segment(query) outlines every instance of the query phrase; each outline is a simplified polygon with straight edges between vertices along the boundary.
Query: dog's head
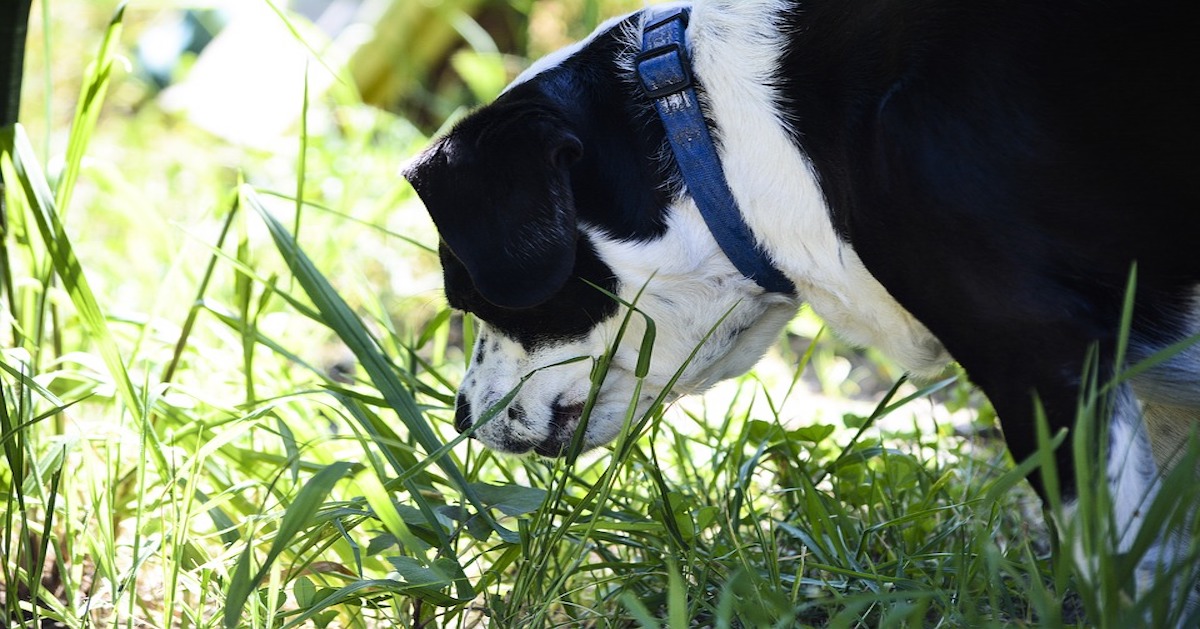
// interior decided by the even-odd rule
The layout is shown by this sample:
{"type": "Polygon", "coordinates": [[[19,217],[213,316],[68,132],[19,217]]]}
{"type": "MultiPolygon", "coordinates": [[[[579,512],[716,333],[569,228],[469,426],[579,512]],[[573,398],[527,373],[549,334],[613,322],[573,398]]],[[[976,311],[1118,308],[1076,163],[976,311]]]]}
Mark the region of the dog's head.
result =
{"type": "Polygon", "coordinates": [[[603,25],[592,38],[529,71],[492,104],[467,117],[425,151],[405,173],[426,206],[440,234],[446,296],[451,306],[474,315],[480,323],[471,364],[458,395],[456,423],[461,430],[490,416],[474,435],[496,450],[561,455],[577,429],[590,390],[595,360],[611,351],[612,362],[588,420],[583,442],[588,449],[615,439],[629,412],[642,413],[676,376],[675,392],[692,393],[751,368],[795,311],[793,299],[765,292],[738,272],[718,248],[690,198],[680,190],[661,126],[628,70],[636,51],[637,14],[603,25]],[[654,320],[656,332],[648,369],[639,386],[638,361],[646,327],[643,316],[654,320]],[[632,302],[640,314],[625,317],[632,302]]]}

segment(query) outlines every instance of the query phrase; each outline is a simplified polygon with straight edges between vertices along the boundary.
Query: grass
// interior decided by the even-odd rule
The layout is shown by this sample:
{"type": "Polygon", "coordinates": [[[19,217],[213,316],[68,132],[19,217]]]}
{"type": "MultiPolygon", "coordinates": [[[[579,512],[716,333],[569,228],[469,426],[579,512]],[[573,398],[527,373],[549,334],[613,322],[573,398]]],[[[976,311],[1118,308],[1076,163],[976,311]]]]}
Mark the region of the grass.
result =
{"type": "MultiPolygon", "coordinates": [[[[992,412],[960,377],[915,387],[880,358],[838,344],[809,313],[800,316],[760,370],[708,396],[629,418],[630,432],[605,452],[557,461],[500,457],[454,433],[453,391],[469,354],[473,323],[447,310],[438,292],[435,234],[396,166],[428,139],[409,121],[365,106],[345,89],[297,90],[295,110],[306,115],[279,147],[237,150],[155,107],[124,64],[127,33],[144,27],[154,14],[137,6],[105,16],[91,3],[73,17],[109,26],[64,36],[72,20],[41,32],[58,68],[79,78],[78,99],[65,108],[52,100],[0,139],[6,213],[0,304],[0,623],[9,628],[57,622],[68,627],[528,627],[788,627],[1137,626],[1150,617],[1161,627],[1171,614],[1163,591],[1137,600],[1131,594],[1132,553],[1120,553],[1104,517],[1103,487],[1084,487],[1079,532],[1101,567],[1096,580],[1078,579],[1071,555],[1059,551],[1025,482],[1040,459],[1013,466],[998,440],[977,429],[959,435],[949,417],[989,426],[992,412]],[[854,399],[818,412],[812,392],[854,399]],[[60,126],[52,112],[74,111],[60,126]]],[[[1197,489],[1182,472],[1149,510],[1163,527],[1182,518],[1197,489]]],[[[598,19],[615,7],[589,1],[561,8],[598,19]]]]}

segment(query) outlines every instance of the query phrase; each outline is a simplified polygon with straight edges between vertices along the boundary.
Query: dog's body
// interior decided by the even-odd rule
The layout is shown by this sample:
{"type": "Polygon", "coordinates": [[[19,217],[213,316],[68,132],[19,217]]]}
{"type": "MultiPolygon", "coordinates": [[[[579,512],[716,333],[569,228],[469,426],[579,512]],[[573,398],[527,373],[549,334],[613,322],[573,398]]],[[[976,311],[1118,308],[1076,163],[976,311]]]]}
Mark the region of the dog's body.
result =
{"type": "MultiPolygon", "coordinates": [[[[1101,383],[1114,374],[1127,284],[1135,262],[1137,288],[1126,362],[1132,364],[1200,330],[1200,163],[1190,151],[1200,144],[1200,82],[1187,65],[1200,59],[1192,11],[1184,3],[1020,0],[987,3],[955,1],[731,0],[696,3],[688,29],[692,65],[730,189],[759,244],[795,285],[797,296],[767,293],[736,270],[718,248],[682,184],[659,122],[632,72],[643,20],[639,14],[608,22],[587,41],[534,65],[495,103],[469,117],[427,151],[407,173],[442,233],[447,298],[482,321],[474,360],[459,396],[458,422],[465,428],[519,385],[521,391],[475,435],[500,450],[558,455],[571,439],[589,390],[589,364],[568,359],[605,353],[623,319],[611,291],[657,321],[657,339],[638,403],[643,409],[686,363],[675,388],[685,394],[751,368],[803,300],[851,342],[877,347],[917,374],[935,372],[954,357],[996,406],[1012,454],[1020,461],[1036,449],[1035,393],[1053,430],[1072,427],[1087,357],[1095,357],[1101,383]]],[[[1112,398],[1108,467],[1118,521],[1131,537],[1163,463],[1172,458],[1200,413],[1200,351],[1193,346],[1119,388],[1112,398]]],[[[615,437],[630,406],[641,334],[627,330],[587,425],[586,446],[599,446],[615,437]]],[[[1059,473],[1069,481],[1071,447],[1058,448],[1059,473]]]]}

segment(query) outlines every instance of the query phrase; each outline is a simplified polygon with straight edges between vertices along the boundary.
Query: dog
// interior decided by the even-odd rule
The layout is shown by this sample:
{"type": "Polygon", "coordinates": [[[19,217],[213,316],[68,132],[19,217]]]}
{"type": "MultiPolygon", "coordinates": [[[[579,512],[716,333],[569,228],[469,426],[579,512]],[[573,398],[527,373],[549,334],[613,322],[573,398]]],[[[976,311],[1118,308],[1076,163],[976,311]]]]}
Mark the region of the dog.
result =
{"type": "MultiPolygon", "coordinates": [[[[1052,434],[1072,428],[1081,395],[1091,380],[1102,382],[1178,343],[1173,355],[1115,385],[1107,398],[1105,464],[1115,520],[1127,548],[1138,531],[1144,507],[1200,417],[1200,349],[1182,342],[1200,331],[1200,139],[1200,82],[1185,67],[1200,59],[1196,22],[1185,3],[1111,0],[1003,0],[999,2],[850,0],[714,0],[650,8],[605,22],[586,40],[534,63],[494,102],[468,116],[426,150],[404,171],[438,228],[447,302],[481,321],[472,360],[457,397],[456,425],[498,451],[558,456],[570,446],[588,400],[592,362],[573,359],[612,352],[610,368],[585,423],[584,448],[598,447],[616,438],[630,409],[643,413],[670,383],[678,394],[696,392],[752,368],[804,301],[850,343],[878,348],[916,375],[933,375],[955,360],[994,404],[1010,452],[1018,462],[1038,451],[1037,419],[1042,413],[1052,434]],[[685,58],[687,90],[663,96],[652,74],[664,55],[685,58]],[[720,167],[693,179],[688,173],[692,136],[710,144],[720,167]],[[681,134],[662,112],[682,103],[700,112],[700,128],[681,134]],[[639,363],[644,317],[657,323],[649,366],[639,363]],[[686,39],[647,50],[663,27],[681,31],[686,39]],[[730,244],[717,235],[723,219],[744,236],[730,244]],[[734,217],[710,220],[714,195],[734,217]],[[624,317],[629,303],[643,316],[624,317]],[[783,276],[771,287],[762,275],[783,276]]],[[[1069,442],[1054,452],[1068,514],[1075,471],[1069,442]]],[[[1169,564],[1177,546],[1164,539],[1142,559],[1141,574],[1169,564]]]]}

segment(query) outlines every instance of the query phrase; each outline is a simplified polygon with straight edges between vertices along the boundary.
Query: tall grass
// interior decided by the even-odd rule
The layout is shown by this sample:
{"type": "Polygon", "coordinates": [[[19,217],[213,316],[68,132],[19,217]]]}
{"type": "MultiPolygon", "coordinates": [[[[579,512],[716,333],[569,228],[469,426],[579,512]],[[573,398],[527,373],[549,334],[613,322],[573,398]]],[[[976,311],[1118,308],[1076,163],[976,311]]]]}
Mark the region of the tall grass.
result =
{"type": "MultiPolygon", "coordinates": [[[[93,45],[62,156],[51,175],[21,126],[0,135],[10,284],[0,295],[0,449],[0,622],[13,628],[57,622],[69,627],[500,627],[1019,626],[1126,625],[1174,616],[1164,591],[1139,599],[1130,591],[1131,559],[1104,528],[1079,531],[1103,569],[1099,581],[1077,580],[1071,554],[1059,551],[1024,480],[1047,456],[1012,466],[998,441],[942,423],[930,431],[917,428],[918,417],[967,416],[986,426],[991,412],[958,376],[921,387],[899,380],[842,413],[818,414],[799,397],[809,387],[844,392],[854,387],[841,365],[887,378],[895,370],[822,334],[811,314],[799,319],[763,369],[708,398],[628,415],[628,433],[605,452],[554,460],[501,458],[452,430],[454,390],[469,352],[473,324],[448,310],[437,291],[436,237],[412,193],[395,175],[397,163],[427,140],[414,126],[338,92],[315,98],[297,92],[296,109],[305,115],[289,152],[239,154],[236,167],[213,165],[203,154],[228,155],[228,148],[148,108],[122,118],[104,103],[134,79],[121,71],[121,30],[130,16],[119,10],[93,45]],[[122,169],[89,157],[120,152],[122,169]]],[[[1103,521],[1103,485],[1088,486],[1077,522],[1103,521]]],[[[1163,527],[1188,515],[1167,501],[1147,507],[1163,527]]],[[[1188,473],[1170,478],[1164,496],[1194,496],[1188,473]]],[[[590,1],[576,7],[593,20],[612,8],[590,1]]],[[[602,380],[606,358],[581,357],[602,380]]],[[[1067,436],[1045,435],[1048,445],[1069,446],[1067,436]]]]}

